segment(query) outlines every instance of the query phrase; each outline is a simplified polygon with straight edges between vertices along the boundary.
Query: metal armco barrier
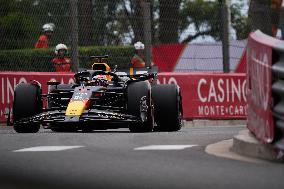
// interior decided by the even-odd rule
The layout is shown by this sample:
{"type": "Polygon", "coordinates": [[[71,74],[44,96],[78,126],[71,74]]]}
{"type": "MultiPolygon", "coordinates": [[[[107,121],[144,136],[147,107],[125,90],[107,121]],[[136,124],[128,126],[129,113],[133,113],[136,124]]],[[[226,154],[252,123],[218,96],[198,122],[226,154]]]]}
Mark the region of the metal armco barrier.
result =
{"type": "MultiPolygon", "coordinates": [[[[181,91],[183,99],[183,110],[185,119],[246,119],[247,114],[246,89],[246,78],[245,74],[238,74],[234,73],[226,74],[192,73],[175,73],[169,72],[167,73],[162,73],[158,74],[158,83],[167,84],[177,84],[181,87],[181,91]]],[[[48,89],[46,82],[50,80],[55,80],[66,84],[74,82],[72,73],[65,73],[57,74],[59,73],[31,72],[0,72],[0,85],[1,83],[0,92],[0,121],[5,122],[5,118],[4,114],[9,104],[12,104],[13,98],[13,90],[16,85],[21,82],[28,82],[32,80],[38,80],[42,85],[43,93],[47,93],[48,89]]]]}
{"type": "Polygon", "coordinates": [[[274,115],[276,131],[275,134],[275,145],[280,149],[284,150],[284,42],[279,44],[282,46],[277,46],[273,48],[273,56],[275,60],[275,62],[272,67],[273,83],[272,88],[274,103],[273,111],[274,115]]]}
{"type": "Polygon", "coordinates": [[[250,35],[248,42],[247,57],[247,71],[248,85],[247,91],[248,107],[248,118],[247,116],[249,130],[253,132],[262,142],[272,144],[278,149],[284,151],[284,42],[266,35],[259,31],[256,31],[250,35]]]}

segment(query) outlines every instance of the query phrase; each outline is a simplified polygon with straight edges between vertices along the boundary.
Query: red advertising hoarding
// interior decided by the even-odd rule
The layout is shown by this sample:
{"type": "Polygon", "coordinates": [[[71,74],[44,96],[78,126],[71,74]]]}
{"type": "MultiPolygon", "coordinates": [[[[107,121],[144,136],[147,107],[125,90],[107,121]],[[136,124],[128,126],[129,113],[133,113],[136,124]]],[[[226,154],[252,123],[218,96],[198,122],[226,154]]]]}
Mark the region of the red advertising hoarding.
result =
{"type": "Polygon", "coordinates": [[[7,110],[9,106],[9,104],[11,108],[14,96],[14,89],[17,84],[22,82],[27,83],[33,80],[39,81],[41,83],[42,87],[43,93],[47,93],[49,87],[45,84],[50,80],[59,81],[66,84],[70,83],[74,83],[73,76],[75,74],[71,73],[67,74],[65,73],[59,74],[61,73],[41,72],[0,72],[0,101],[1,99],[0,108],[0,122],[4,122],[5,120],[5,115],[4,115],[7,110]]]}
{"type": "MultiPolygon", "coordinates": [[[[184,118],[189,119],[245,119],[247,112],[246,97],[245,93],[246,87],[246,79],[245,74],[218,74],[196,73],[171,73],[160,73],[158,79],[158,83],[165,84],[169,84],[173,83],[178,84],[181,88],[183,100],[183,104],[184,118]]],[[[13,99],[13,89],[18,83],[25,82],[29,82],[32,80],[38,80],[42,85],[43,93],[47,93],[48,89],[46,82],[50,80],[55,80],[66,84],[74,82],[72,73],[64,73],[60,74],[56,73],[34,72],[0,72],[0,81],[1,85],[0,90],[1,97],[0,110],[0,121],[4,122],[5,118],[4,114],[6,109],[13,99]]]]}
{"type": "Polygon", "coordinates": [[[259,31],[256,31],[250,35],[248,42],[247,55],[247,76],[248,84],[247,97],[249,109],[248,110],[248,121],[247,125],[250,130],[261,140],[266,143],[271,143],[274,138],[274,125],[272,111],[272,73],[271,69],[272,63],[272,47],[279,41],[276,39],[268,36],[264,34],[259,31]]]}
{"type": "Polygon", "coordinates": [[[185,118],[192,119],[245,119],[247,114],[246,91],[246,81],[245,74],[218,74],[196,73],[164,73],[159,75],[159,81],[163,83],[177,83],[181,88],[182,95],[183,101],[183,109],[185,118]]]}

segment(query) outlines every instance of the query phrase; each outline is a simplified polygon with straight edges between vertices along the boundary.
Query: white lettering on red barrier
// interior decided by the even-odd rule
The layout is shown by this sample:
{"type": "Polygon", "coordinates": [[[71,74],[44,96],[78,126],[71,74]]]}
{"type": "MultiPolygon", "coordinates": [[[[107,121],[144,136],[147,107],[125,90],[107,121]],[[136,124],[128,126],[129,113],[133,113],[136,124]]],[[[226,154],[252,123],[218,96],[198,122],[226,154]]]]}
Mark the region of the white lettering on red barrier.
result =
{"type": "Polygon", "coordinates": [[[8,103],[9,104],[14,96],[14,89],[17,84],[22,83],[22,82],[27,83],[27,80],[24,78],[23,77],[18,80],[16,78],[12,78],[5,77],[1,78],[2,90],[1,89],[2,100],[2,104],[8,103]]]}
{"type": "Polygon", "coordinates": [[[14,95],[14,89],[16,85],[23,82],[23,83],[27,83],[27,80],[23,77],[22,77],[18,79],[14,77],[10,78],[11,77],[2,77],[1,80],[1,98],[0,115],[0,121],[4,121],[2,120],[5,119],[5,115],[3,115],[9,111],[9,108],[12,108],[12,104],[14,95]]]}
{"type": "Polygon", "coordinates": [[[161,81],[161,79],[157,79],[157,84],[176,84],[177,85],[178,84],[175,78],[174,77],[170,77],[167,81],[167,78],[165,77],[163,77],[161,81]]]}
{"type": "Polygon", "coordinates": [[[1,96],[0,101],[0,120],[1,122],[5,121],[5,117],[4,114],[8,112],[12,107],[12,104],[14,96],[14,89],[18,83],[27,83],[33,80],[37,80],[42,86],[43,93],[47,93],[48,89],[47,85],[45,84],[46,82],[51,80],[56,81],[60,81],[61,83],[62,84],[67,83],[69,84],[74,83],[74,78],[73,80],[72,74],[64,74],[60,75],[56,74],[40,74],[42,75],[36,74],[31,74],[24,72],[18,72],[20,73],[15,72],[15,73],[0,75],[0,85],[1,83],[0,92],[1,96]]]}
{"type": "Polygon", "coordinates": [[[228,115],[233,116],[240,116],[247,115],[247,105],[243,106],[232,106],[234,105],[228,106],[230,107],[220,105],[212,106],[204,105],[206,106],[199,106],[198,108],[198,112],[199,116],[224,116],[228,115]]]}
{"type": "Polygon", "coordinates": [[[251,65],[251,87],[250,85],[252,92],[252,99],[254,103],[259,105],[265,110],[267,110],[268,106],[269,94],[269,90],[267,90],[268,86],[270,85],[269,83],[271,79],[268,77],[270,77],[270,73],[268,55],[265,53],[261,53],[257,54],[254,50],[252,50],[251,59],[253,62],[251,65]]]}
{"type": "Polygon", "coordinates": [[[225,101],[226,98],[226,102],[235,102],[235,100],[240,101],[244,100],[245,102],[246,100],[246,80],[242,80],[242,82],[239,78],[236,82],[234,79],[225,79],[226,82],[224,82],[224,79],[220,79],[216,82],[213,81],[213,79],[210,80],[209,89],[208,91],[201,90],[202,86],[208,84],[208,81],[203,78],[199,80],[197,88],[197,93],[200,101],[204,103],[207,102],[219,102],[221,103],[225,101]]]}
{"type": "Polygon", "coordinates": [[[163,73],[159,75],[159,84],[165,84],[176,83],[180,86],[182,94],[184,114],[186,118],[203,118],[216,119],[241,118],[245,118],[247,114],[246,82],[246,78],[244,74],[218,74],[190,73],[186,74],[182,73],[163,73]]]}
{"type": "Polygon", "coordinates": [[[2,95],[1,93],[2,99],[1,97],[2,101],[1,101],[3,105],[5,101],[5,98],[3,97],[5,97],[3,93],[5,92],[4,87],[4,82],[3,78],[1,78],[1,83],[2,84],[1,87],[2,85],[1,90],[2,95]]]}
{"type": "Polygon", "coordinates": [[[199,79],[197,86],[197,92],[198,100],[202,103],[199,103],[198,108],[198,117],[220,117],[233,116],[242,117],[247,115],[246,94],[246,83],[247,83],[245,79],[235,78],[227,78],[218,78],[216,81],[216,78],[212,79],[204,78],[199,79]]]}
{"type": "Polygon", "coordinates": [[[271,67],[274,61],[273,56],[273,46],[281,41],[271,37],[264,34],[259,31],[250,34],[248,41],[247,60],[247,66],[248,88],[248,104],[249,108],[247,120],[247,128],[255,134],[257,138],[261,139],[265,143],[271,143],[274,139],[275,135],[274,122],[272,110],[273,101],[272,96],[272,71],[271,67]]]}

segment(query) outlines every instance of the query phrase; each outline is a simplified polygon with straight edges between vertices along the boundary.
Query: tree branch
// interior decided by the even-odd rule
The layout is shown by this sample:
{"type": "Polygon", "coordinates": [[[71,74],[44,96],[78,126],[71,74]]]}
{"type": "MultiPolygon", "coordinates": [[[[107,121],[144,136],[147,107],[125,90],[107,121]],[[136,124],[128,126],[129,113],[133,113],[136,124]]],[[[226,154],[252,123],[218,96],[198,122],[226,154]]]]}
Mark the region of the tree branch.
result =
{"type": "Polygon", "coordinates": [[[210,30],[205,31],[199,32],[194,35],[190,35],[185,39],[181,42],[183,43],[188,43],[193,40],[200,36],[207,35],[209,35],[213,32],[210,30]]]}

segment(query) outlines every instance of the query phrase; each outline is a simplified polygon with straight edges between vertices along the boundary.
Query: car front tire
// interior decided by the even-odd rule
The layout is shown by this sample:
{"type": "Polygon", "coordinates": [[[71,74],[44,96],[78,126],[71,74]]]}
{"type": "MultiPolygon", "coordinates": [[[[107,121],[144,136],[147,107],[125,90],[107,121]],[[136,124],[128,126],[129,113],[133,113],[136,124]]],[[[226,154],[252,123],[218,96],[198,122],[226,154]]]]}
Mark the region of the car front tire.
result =
{"type": "Polygon", "coordinates": [[[40,128],[40,124],[36,123],[24,123],[17,124],[17,121],[19,121],[24,118],[28,118],[37,114],[41,112],[42,110],[41,91],[40,87],[36,85],[22,83],[16,86],[14,93],[13,112],[14,126],[14,130],[19,133],[34,133],[38,132],[40,128]]]}

